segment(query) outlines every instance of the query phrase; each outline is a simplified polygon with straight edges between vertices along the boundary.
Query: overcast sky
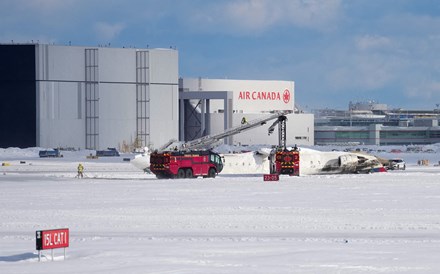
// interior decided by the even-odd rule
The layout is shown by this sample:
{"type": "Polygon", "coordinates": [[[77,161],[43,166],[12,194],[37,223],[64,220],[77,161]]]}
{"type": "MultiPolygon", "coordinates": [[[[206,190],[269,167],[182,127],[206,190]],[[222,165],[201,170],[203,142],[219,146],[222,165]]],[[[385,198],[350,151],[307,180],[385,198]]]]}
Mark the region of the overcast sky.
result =
{"type": "Polygon", "coordinates": [[[112,47],[163,48],[176,47],[179,52],[179,76],[185,77],[278,80],[295,81],[296,103],[305,109],[328,108],[347,109],[349,101],[375,100],[393,107],[434,109],[440,102],[440,1],[433,0],[220,0],[44,0],[0,0],[0,42],[33,42],[93,46],[108,44],[112,47]]]}

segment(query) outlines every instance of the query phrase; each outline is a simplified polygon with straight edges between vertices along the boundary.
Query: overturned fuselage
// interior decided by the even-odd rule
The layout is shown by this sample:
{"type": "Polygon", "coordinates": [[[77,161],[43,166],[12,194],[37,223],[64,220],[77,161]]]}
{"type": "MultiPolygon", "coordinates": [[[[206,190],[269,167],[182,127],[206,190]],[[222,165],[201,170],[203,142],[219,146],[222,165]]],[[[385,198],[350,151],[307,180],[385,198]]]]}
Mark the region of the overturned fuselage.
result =
{"type": "MultiPolygon", "coordinates": [[[[324,152],[305,148],[299,150],[300,156],[299,175],[336,174],[365,173],[386,171],[381,163],[375,156],[354,152],[342,152],[336,151],[324,152]]],[[[270,151],[269,149],[262,149],[255,152],[250,152],[231,154],[224,154],[225,163],[224,167],[223,174],[240,174],[267,173],[270,169],[270,162],[268,158],[270,151]]]]}
{"type": "Polygon", "coordinates": [[[333,151],[325,152],[309,149],[302,149],[300,153],[301,157],[301,162],[300,175],[326,174],[337,173],[341,174],[348,173],[366,173],[384,171],[385,170],[380,162],[375,156],[356,152],[345,152],[333,151]]]}
{"type": "MultiPolygon", "coordinates": [[[[305,148],[299,149],[300,157],[299,175],[338,174],[363,173],[379,172],[386,171],[382,164],[377,157],[367,154],[355,152],[350,152],[330,151],[326,152],[305,148]]],[[[265,174],[270,172],[270,162],[268,157],[272,149],[259,149],[261,150],[238,153],[228,153],[222,154],[224,161],[224,166],[222,174],[265,174]]],[[[131,162],[135,166],[145,171],[149,169],[149,153],[144,153],[135,157],[131,162]]]]}

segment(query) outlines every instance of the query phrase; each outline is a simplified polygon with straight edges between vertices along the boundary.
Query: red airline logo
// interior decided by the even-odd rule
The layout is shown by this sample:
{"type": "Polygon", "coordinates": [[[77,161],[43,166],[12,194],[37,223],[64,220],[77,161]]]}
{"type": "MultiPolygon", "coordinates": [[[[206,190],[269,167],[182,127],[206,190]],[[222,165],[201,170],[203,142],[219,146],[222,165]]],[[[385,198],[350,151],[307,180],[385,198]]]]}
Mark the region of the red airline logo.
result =
{"type": "Polygon", "coordinates": [[[283,100],[284,103],[289,103],[291,98],[289,89],[285,89],[282,95],[278,92],[272,91],[240,91],[239,94],[238,99],[241,100],[264,100],[279,101],[283,100]]]}
{"type": "Polygon", "coordinates": [[[290,100],[290,91],[287,89],[286,89],[283,94],[283,99],[284,103],[285,103],[287,104],[290,100]]]}

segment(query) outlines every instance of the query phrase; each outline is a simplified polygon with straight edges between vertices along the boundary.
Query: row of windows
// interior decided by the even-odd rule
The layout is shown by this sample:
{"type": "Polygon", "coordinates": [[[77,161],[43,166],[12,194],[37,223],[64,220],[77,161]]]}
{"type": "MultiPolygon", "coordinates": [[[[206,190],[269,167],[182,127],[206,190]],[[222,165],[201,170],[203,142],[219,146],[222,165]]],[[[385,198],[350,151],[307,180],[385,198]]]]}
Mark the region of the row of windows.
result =
{"type": "Polygon", "coordinates": [[[353,138],[364,139],[369,138],[369,133],[367,132],[358,131],[354,132],[336,132],[335,136],[336,138],[347,139],[353,138]]]}
{"type": "MultiPolygon", "coordinates": [[[[380,138],[394,138],[392,137],[407,138],[415,137],[419,138],[421,137],[424,138],[440,138],[440,131],[380,131],[380,138]]],[[[333,135],[334,133],[335,138],[369,138],[369,131],[332,131],[334,132],[324,131],[326,132],[315,131],[315,136],[324,135],[333,135]]]]}
{"type": "Polygon", "coordinates": [[[409,132],[403,131],[395,132],[387,131],[384,131],[380,132],[380,138],[427,138],[428,136],[427,132],[425,131],[407,131],[409,132]]]}
{"type": "MultiPolygon", "coordinates": [[[[431,139],[440,139],[440,130],[430,131],[425,130],[421,131],[404,131],[401,130],[397,131],[381,131],[379,135],[381,142],[392,142],[397,141],[402,142],[407,140],[412,142],[423,141],[427,141],[431,139]]],[[[315,131],[315,141],[366,141],[374,137],[370,135],[370,131],[322,131],[315,131]]]]}

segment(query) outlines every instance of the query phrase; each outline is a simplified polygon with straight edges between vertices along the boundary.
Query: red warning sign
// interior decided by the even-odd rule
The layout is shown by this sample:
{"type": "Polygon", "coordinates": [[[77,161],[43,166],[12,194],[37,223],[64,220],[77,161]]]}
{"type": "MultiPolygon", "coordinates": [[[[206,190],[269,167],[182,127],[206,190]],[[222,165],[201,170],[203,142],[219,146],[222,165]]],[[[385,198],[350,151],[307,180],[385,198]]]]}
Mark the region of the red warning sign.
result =
{"type": "Polygon", "coordinates": [[[36,249],[39,250],[52,249],[61,248],[65,248],[69,246],[69,230],[68,228],[64,228],[62,229],[46,230],[36,231],[36,249]]]}

